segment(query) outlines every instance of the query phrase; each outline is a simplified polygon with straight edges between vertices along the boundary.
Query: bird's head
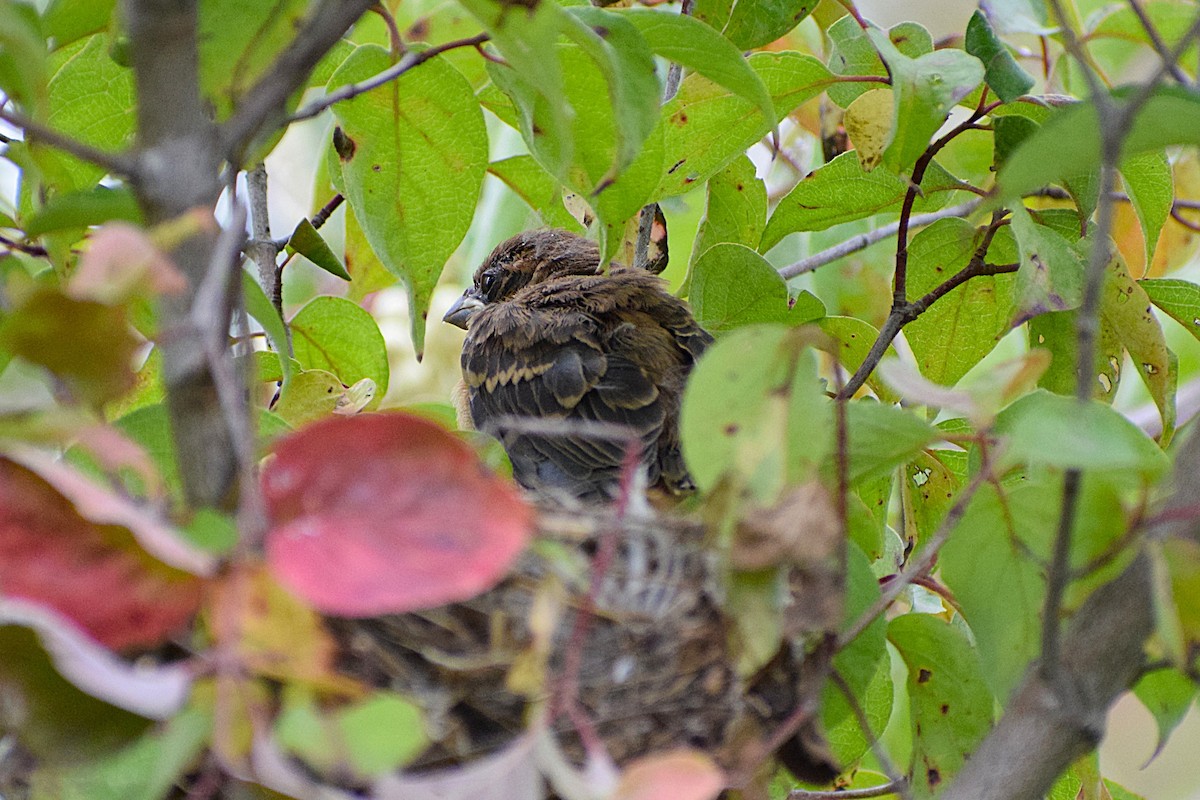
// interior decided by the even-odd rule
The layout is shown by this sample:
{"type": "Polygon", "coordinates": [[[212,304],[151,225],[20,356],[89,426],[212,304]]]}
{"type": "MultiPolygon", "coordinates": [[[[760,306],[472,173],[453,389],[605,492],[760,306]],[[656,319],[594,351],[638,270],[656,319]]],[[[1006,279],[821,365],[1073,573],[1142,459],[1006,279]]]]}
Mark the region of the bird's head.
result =
{"type": "Polygon", "coordinates": [[[497,246],[475,272],[472,284],[444,315],[444,321],[466,329],[472,316],[487,304],[505,301],[526,287],[565,275],[589,275],[598,273],[600,258],[598,245],[584,237],[559,229],[541,229],[518,234],[497,246]]]}

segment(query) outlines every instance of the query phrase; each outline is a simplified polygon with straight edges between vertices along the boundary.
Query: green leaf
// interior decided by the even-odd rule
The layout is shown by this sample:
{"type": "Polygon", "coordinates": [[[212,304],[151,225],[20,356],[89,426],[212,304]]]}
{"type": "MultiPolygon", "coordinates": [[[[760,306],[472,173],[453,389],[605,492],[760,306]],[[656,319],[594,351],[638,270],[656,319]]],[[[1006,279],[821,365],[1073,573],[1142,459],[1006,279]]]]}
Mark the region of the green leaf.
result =
{"type": "Polygon", "coordinates": [[[979,59],[960,50],[950,49],[937,50],[914,59],[901,52],[884,32],[877,29],[868,29],[867,34],[887,64],[891,73],[895,112],[889,143],[883,155],[882,164],[894,173],[906,174],[925,150],[953,107],[972,92],[984,79],[984,68],[979,59]]]}
{"type": "MultiPolygon", "coordinates": [[[[736,243],[756,249],[764,228],[768,200],[764,182],[757,178],[754,164],[747,156],[741,155],[710,179],[706,188],[706,202],[704,215],[701,219],[692,248],[691,265],[693,269],[697,260],[710,247],[719,243],[736,243]]],[[[684,295],[691,281],[690,272],[684,283],[684,295]]]]}
{"type": "Polygon", "coordinates": [[[1200,340],[1200,286],[1187,281],[1176,279],[1144,279],[1138,282],[1154,304],[1174,319],[1196,338],[1200,340]]]}
{"type": "MultiPolygon", "coordinates": [[[[576,45],[564,44],[555,48],[567,79],[564,89],[566,100],[575,113],[570,123],[571,146],[564,178],[565,185],[590,203],[601,223],[602,255],[610,257],[620,238],[607,235],[610,227],[620,227],[650,200],[662,170],[662,130],[656,127],[647,140],[638,159],[614,179],[611,171],[619,158],[619,146],[623,136],[619,132],[605,76],[593,59],[576,45]]],[[[553,149],[559,144],[545,136],[535,135],[534,131],[541,128],[541,116],[522,117],[522,134],[534,157],[552,174],[560,154],[553,149]]],[[[505,66],[488,65],[493,79],[521,107],[527,100],[520,94],[522,86],[505,66]]]]}
{"type": "Polygon", "coordinates": [[[994,140],[993,159],[993,167],[997,171],[1003,167],[1013,152],[1040,127],[1039,123],[1020,115],[996,116],[993,121],[994,140]]]}
{"type": "Polygon", "coordinates": [[[534,210],[547,226],[565,229],[582,234],[584,229],[567,210],[563,203],[562,188],[558,181],[551,175],[530,155],[519,155],[492,162],[487,170],[500,179],[534,210]]]}
{"type": "MultiPolygon", "coordinates": [[[[1076,365],[1078,358],[1077,311],[1043,313],[1028,322],[1030,346],[1047,349],[1053,357],[1050,366],[1038,381],[1040,387],[1059,394],[1073,396],[1076,390],[1076,365]]],[[[1093,373],[1094,377],[1092,397],[1110,404],[1114,401],[1122,376],[1122,365],[1124,350],[1118,337],[1108,322],[1101,316],[1093,373]]]]}
{"type": "MultiPolygon", "coordinates": [[[[953,386],[994,347],[1009,330],[1014,308],[1013,301],[1016,275],[976,276],[945,295],[905,328],[905,337],[911,347],[922,375],[937,384],[953,386]]],[[[978,230],[964,219],[943,219],[916,233],[908,247],[908,293],[910,298],[919,298],[968,266],[979,244],[978,230]]],[[[1016,255],[1012,239],[993,238],[986,261],[990,263],[1009,263],[1016,255]]]]}
{"type": "MultiPolygon", "coordinates": [[[[851,15],[845,15],[830,26],[827,32],[832,45],[830,50],[829,67],[834,74],[842,76],[870,76],[883,77],[888,74],[876,48],[869,39],[866,32],[851,15]]],[[[902,54],[915,58],[933,52],[934,48],[932,37],[924,27],[914,22],[905,22],[895,26],[888,31],[888,38],[902,54]]],[[[831,85],[828,90],[829,98],[844,109],[862,94],[879,86],[879,82],[865,82],[859,83],[845,82],[831,85]]]]}
{"type": "Polygon", "coordinates": [[[200,0],[197,11],[200,89],[214,105],[218,120],[228,117],[246,93],[265,73],[275,60],[292,42],[309,5],[305,0],[274,0],[262,3],[246,3],[241,0],[200,0]]]}
{"type": "Polygon", "coordinates": [[[993,700],[982,673],[979,655],[962,629],[935,615],[911,613],[893,619],[888,625],[888,640],[897,648],[908,669],[907,683],[914,740],[912,768],[914,797],[929,798],[946,786],[961,769],[967,758],[991,728],[993,700]]]}
{"type": "Polygon", "coordinates": [[[36,800],[157,800],[168,796],[187,772],[195,766],[212,736],[212,714],[190,707],[169,720],[159,729],[147,734],[113,754],[96,760],[57,768],[51,764],[42,766],[34,773],[30,796],[36,800]]]}
{"type": "MultiPolygon", "coordinates": [[[[930,452],[920,452],[914,459],[904,466],[902,477],[905,539],[918,548],[934,534],[952,505],[954,496],[961,484],[957,475],[930,452]]],[[[940,455],[948,451],[934,451],[940,455]]]]}
{"type": "MultiPolygon", "coordinates": [[[[1037,655],[1045,580],[1040,566],[1025,558],[1014,530],[1019,520],[1008,521],[1006,504],[991,485],[985,485],[979,490],[939,556],[942,577],[961,605],[963,613],[975,637],[987,678],[996,697],[1004,703],[1021,678],[1027,664],[1037,655]],[[1004,603],[995,602],[1001,596],[1004,603]]],[[[1024,528],[1024,517],[1038,508],[1030,490],[1019,484],[1010,491],[1007,501],[1020,516],[1024,528]]],[[[1047,514],[1056,515],[1059,507],[1055,506],[1047,514]]]]}
{"type": "MultiPolygon", "coordinates": [[[[1100,124],[1095,105],[1089,101],[1058,109],[1045,121],[1041,129],[1021,146],[998,175],[994,203],[1005,203],[1035,191],[1040,187],[1089,172],[1100,165],[1100,124]],[[1071,147],[1063,147],[1062,142],[1071,142],[1071,147]]],[[[1121,161],[1138,154],[1180,144],[1200,144],[1200,97],[1183,87],[1159,86],[1154,91],[1134,119],[1128,135],[1122,140],[1121,161]]],[[[1111,98],[1119,104],[1128,99],[1130,88],[1114,90],[1111,98]]]]}
{"type": "Polygon", "coordinates": [[[998,416],[996,430],[1008,440],[1003,463],[1037,465],[1108,472],[1133,471],[1150,482],[1165,473],[1169,466],[1167,457],[1146,434],[1118,412],[1097,401],[1081,403],[1073,398],[1038,390],[1016,401],[998,416]]]}
{"type": "MultiPolygon", "coordinates": [[[[909,181],[885,170],[864,171],[856,151],[847,151],[815,170],[797,184],[777,205],[768,222],[759,246],[760,252],[767,252],[789,234],[795,232],[824,230],[835,225],[868,217],[885,212],[898,211],[910,185],[909,181]]],[[[942,168],[937,162],[932,162],[923,179],[921,195],[914,204],[914,209],[920,211],[935,210],[944,205],[950,191],[961,188],[961,182],[942,168]]]]}
{"type": "Polygon", "coordinates": [[[1013,324],[1018,324],[1047,311],[1062,311],[1078,307],[1082,299],[1084,258],[1079,249],[1054,229],[1037,223],[1023,206],[1018,204],[1012,210],[1012,226],[1020,252],[1020,266],[1017,276],[1017,314],[1013,324]]]}
{"type": "Polygon", "coordinates": [[[1101,315],[1131,357],[1134,366],[1159,410],[1163,425],[1160,441],[1164,447],[1169,443],[1175,426],[1175,401],[1177,373],[1160,324],[1152,309],[1149,295],[1129,274],[1121,258],[1115,258],[1110,266],[1101,303],[1101,315]]]}
{"type": "MultiPolygon", "coordinates": [[[[880,615],[833,658],[833,665],[859,702],[867,716],[874,738],[882,735],[891,715],[893,703],[893,686],[886,648],[886,620],[880,615]]],[[[871,746],[844,694],[830,681],[825,687],[822,700],[822,718],[827,736],[838,763],[850,765],[862,757],[871,746]]],[[[846,591],[844,617],[846,625],[850,625],[877,602],[881,594],[878,582],[871,570],[870,561],[854,543],[848,543],[846,564],[846,591]]]]}
{"type": "MultiPolygon", "coordinates": [[[[507,66],[488,64],[488,71],[494,83],[511,96],[520,114],[519,127],[531,152],[535,154],[551,174],[562,179],[572,158],[571,106],[565,101],[562,64],[554,55],[561,26],[565,24],[565,12],[556,2],[538,3],[531,8],[519,8],[490,0],[459,0],[461,4],[482,23],[507,66]],[[497,79],[502,71],[505,77],[497,79]]],[[[502,112],[497,115],[510,124],[514,123],[502,112]]],[[[493,105],[488,105],[489,110],[498,111],[493,105]]]]}
{"type": "MultiPolygon", "coordinates": [[[[1168,48],[1174,48],[1189,28],[1195,18],[1195,10],[1189,3],[1171,2],[1148,2],[1143,5],[1143,9],[1154,27],[1168,48]]],[[[1117,38],[1136,43],[1152,46],[1145,27],[1132,9],[1126,5],[1114,5],[1105,8],[1089,34],[1089,39],[1104,38],[1117,38]]]]}
{"type": "Polygon", "coordinates": [[[697,0],[691,15],[720,32],[741,51],[754,49],[775,41],[791,30],[805,18],[817,4],[817,0],[758,0],[752,3],[744,3],[733,0],[697,0]]]}
{"type": "Polygon", "coordinates": [[[1132,156],[1122,161],[1120,167],[1121,177],[1141,226],[1144,241],[1147,269],[1152,263],[1161,231],[1172,210],[1174,199],[1174,184],[1171,166],[1164,151],[1156,151],[1132,156]]]}
{"type": "MultiPolygon", "coordinates": [[[[288,340],[287,331],[284,322],[256,279],[247,271],[242,272],[242,287],[243,301],[247,313],[261,325],[268,336],[274,348],[278,351],[285,351],[288,340]]],[[[291,359],[282,359],[282,380],[286,384],[291,376],[291,359]]]]}
{"type": "Polygon", "coordinates": [[[98,185],[86,190],[71,191],[54,195],[36,212],[30,217],[25,227],[25,236],[32,238],[51,232],[92,226],[115,220],[122,220],[138,224],[142,224],[142,215],[131,190],[125,186],[114,188],[98,185]]]}
{"type": "Polygon", "coordinates": [[[825,89],[830,77],[829,71],[813,57],[794,52],[753,53],[747,61],[771,94],[775,112],[773,121],[765,121],[755,104],[730,92],[701,75],[693,73],[684,78],[676,95],[663,106],[661,122],[664,150],[661,179],[652,200],[684,193],[718,172],[758,141],[784,116],[825,89]]]}
{"type": "Polygon", "coordinates": [[[50,0],[42,14],[42,25],[45,35],[53,39],[55,49],[59,49],[86,36],[103,31],[109,27],[116,4],[116,0],[50,0]]]}
{"type": "Polygon", "coordinates": [[[784,322],[788,316],[788,291],[785,281],[767,261],[753,250],[741,244],[724,243],[712,246],[696,261],[689,298],[696,319],[705,328],[715,334],[753,323],[784,322]]]}
{"type": "MultiPolygon", "coordinates": [[[[378,259],[403,281],[408,291],[413,343],[419,358],[423,351],[426,318],[432,292],[444,265],[470,226],[487,165],[487,136],[481,109],[464,77],[442,59],[432,59],[387,85],[334,106],[334,112],[348,139],[353,142],[353,153],[341,163],[347,198],[378,259]]],[[[360,46],[345,62],[330,81],[330,89],[361,80],[385,69],[391,63],[387,51],[375,45],[360,46]]]]}
{"type": "Polygon", "coordinates": [[[1038,35],[1049,35],[1057,32],[1057,27],[1051,23],[1045,0],[989,0],[986,7],[988,17],[997,31],[1004,34],[1023,33],[1038,35]]]}
{"type": "MultiPolygon", "coordinates": [[[[955,595],[975,638],[985,673],[997,700],[1004,704],[1038,653],[1045,586],[1044,566],[1053,553],[1062,505],[1063,477],[1059,471],[1042,471],[1028,474],[1018,482],[981,486],[939,556],[942,578],[955,595]]],[[[1128,523],[1119,492],[1111,484],[1094,475],[1085,475],[1078,497],[1069,563],[1075,571],[1082,571],[1115,546],[1126,533],[1128,523]]],[[[1095,573],[1068,586],[1066,612],[1079,607],[1098,578],[1101,582],[1109,578],[1095,573]]],[[[1048,440],[1058,445],[1063,439],[1048,440]]]]}
{"type": "Polygon", "coordinates": [[[791,300],[791,306],[788,312],[786,322],[791,325],[800,325],[818,321],[826,317],[826,308],[820,299],[807,290],[803,290],[796,297],[791,300]]]}
{"type": "Polygon", "coordinates": [[[44,23],[39,20],[36,9],[31,5],[11,0],[0,1],[0,91],[25,108],[29,116],[38,117],[44,109],[47,98],[47,81],[48,73],[46,41],[43,32],[44,23]]]}
{"type": "Polygon", "coordinates": [[[1154,718],[1157,724],[1159,737],[1151,760],[1161,752],[1171,734],[1184,719],[1200,692],[1200,687],[1189,677],[1174,669],[1158,669],[1143,676],[1133,688],[1134,693],[1154,718]]]}
{"type": "MultiPolygon", "coordinates": [[[[135,90],[131,71],[115,62],[110,56],[108,36],[98,33],[59,53],[65,60],[49,82],[49,114],[45,123],[60,132],[105,151],[119,151],[131,143],[134,131],[135,90]]],[[[104,169],[43,145],[36,145],[38,162],[60,190],[87,188],[93,185],[106,173],[104,169]]]]}
{"type": "Polygon", "coordinates": [[[565,17],[564,33],[582,49],[596,64],[606,81],[616,130],[616,153],[611,167],[592,189],[598,192],[631,164],[658,120],[661,91],[650,48],[638,28],[621,15],[589,6],[571,7],[565,17]]]}
{"type": "Polygon", "coordinates": [[[322,237],[307,218],[302,218],[294,230],[287,244],[288,252],[302,255],[314,264],[327,272],[347,281],[352,280],[350,275],[322,237]]]}
{"type": "Polygon", "coordinates": [[[684,457],[698,486],[709,491],[725,476],[754,490],[761,502],[772,502],[782,486],[810,479],[827,459],[832,446],[832,410],[817,378],[815,353],[806,344],[808,337],[802,330],[778,325],[755,325],[737,329],[713,344],[701,359],[689,379],[682,406],[680,428],[684,457]]]}
{"type": "Polygon", "coordinates": [[[1006,103],[1012,102],[1029,91],[1036,82],[1015,60],[1004,43],[999,40],[987,19],[981,12],[975,11],[967,26],[964,44],[966,52],[978,58],[985,66],[985,81],[1000,100],[1006,103]]]}
{"type": "MultiPolygon", "coordinates": [[[[738,96],[758,105],[765,120],[773,126],[775,122],[774,105],[771,97],[759,76],[750,68],[742,54],[742,50],[751,48],[733,43],[708,25],[689,16],[655,11],[633,9],[623,16],[636,26],[652,50],[659,55],[704,76],[738,96]]],[[[809,6],[816,5],[812,0],[790,0],[791,5],[809,6]]],[[[788,0],[773,0],[777,3],[788,3],[788,0]]]]}
{"type": "Polygon", "coordinates": [[[353,302],[359,303],[370,294],[397,284],[398,278],[387,269],[373,250],[352,208],[345,208],[344,256],[347,272],[351,274],[352,280],[347,293],[347,298],[353,302]]]}
{"type": "Polygon", "coordinates": [[[395,692],[378,691],[339,713],[337,722],[353,766],[359,775],[376,776],[391,772],[409,763],[428,746],[429,741],[423,729],[421,709],[409,699],[395,692]]]}
{"type": "MultiPolygon", "coordinates": [[[[827,316],[818,320],[818,324],[823,332],[831,338],[836,346],[832,351],[845,369],[852,373],[862,364],[879,335],[879,331],[867,322],[853,317],[837,316],[827,316]]],[[[867,383],[880,399],[886,402],[896,402],[899,398],[888,386],[879,379],[874,371],[867,379],[867,383]]],[[[884,356],[898,357],[894,348],[890,344],[884,356]]]]}
{"type": "Polygon", "coordinates": [[[867,400],[847,404],[847,416],[849,435],[849,477],[852,484],[885,474],[897,466],[910,460],[932,442],[941,438],[941,433],[914,413],[897,407],[867,400]]]}
{"type": "Polygon", "coordinates": [[[324,369],[295,369],[288,383],[281,389],[279,399],[272,408],[273,412],[289,425],[296,428],[330,416],[337,409],[346,387],[338,376],[324,369]]]}
{"type": "Polygon", "coordinates": [[[334,374],[347,387],[365,378],[375,381],[377,389],[375,397],[367,409],[377,408],[386,392],[389,380],[389,367],[384,339],[371,315],[353,302],[340,297],[320,296],[307,303],[293,318],[291,324],[294,357],[305,370],[325,370],[334,374]]]}

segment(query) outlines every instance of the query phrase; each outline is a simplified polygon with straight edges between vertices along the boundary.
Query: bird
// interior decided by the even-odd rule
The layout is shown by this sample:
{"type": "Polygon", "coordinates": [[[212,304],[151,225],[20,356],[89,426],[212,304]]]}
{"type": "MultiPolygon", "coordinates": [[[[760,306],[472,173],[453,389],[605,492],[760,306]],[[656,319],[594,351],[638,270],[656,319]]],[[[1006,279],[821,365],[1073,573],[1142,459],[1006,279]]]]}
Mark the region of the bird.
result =
{"type": "Polygon", "coordinates": [[[618,494],[628,442],[635,436],[647,485],[677,495],[695,489],[682,456],[679,431],[680,405],[686,377],[714,338],[695,320],[686,303],[668,292],[665,281],[643,269],[611,264],[605,271],[596,242],[561,229],[539,229],[520,233],[497,246],[474,273],[472,284],[444,315],[444,321],[468,330],[460,357],[467,415],[474,428],[497,435],[507,452],[517,482],[528,489],[590,501],[613,500],[618,494]],[[514,424],[513,418],[545,423],[542,427],[514,424]],[[627,431],[625,438],[603,432],[627,431]]]}

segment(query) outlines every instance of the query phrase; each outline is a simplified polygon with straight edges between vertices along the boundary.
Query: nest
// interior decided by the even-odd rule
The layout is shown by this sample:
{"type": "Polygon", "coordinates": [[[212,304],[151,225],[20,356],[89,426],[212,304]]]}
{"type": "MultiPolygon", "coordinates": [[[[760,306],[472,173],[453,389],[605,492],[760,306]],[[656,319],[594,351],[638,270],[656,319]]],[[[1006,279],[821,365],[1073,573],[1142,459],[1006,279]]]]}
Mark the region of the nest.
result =
{"type": "MultiPolygon", "coordinates": [[[[823,683],[827,659],[804,657],[802,648],[787,646],[750,680],[737,674],[734,629],[722,608],[723,582],[702,528],[696,521],[651,514],[619,520],[611,509],[542,507],[539,539],[501,584],[472,600],[417,613],[362,620],[331,619],[326,622],[340,645],[339,670],[368,684],[405,693],[424,707],[433,743],[409,769],[420,770],[463,764],[500,750],[526,730],[534,713],[572,702],[618,766],[647,753],[685,747],[704,751],[729,770],[736,767],[749,742],[758,742],[823,683]]],[[[791,770],[806,779],[829,780],[837,773],[813,724],[807,724],[780,749],[791,770]]],[[[552,713],[549,720],[560,748],[577,764],[585,759],[578,714],[552,713]]]]}

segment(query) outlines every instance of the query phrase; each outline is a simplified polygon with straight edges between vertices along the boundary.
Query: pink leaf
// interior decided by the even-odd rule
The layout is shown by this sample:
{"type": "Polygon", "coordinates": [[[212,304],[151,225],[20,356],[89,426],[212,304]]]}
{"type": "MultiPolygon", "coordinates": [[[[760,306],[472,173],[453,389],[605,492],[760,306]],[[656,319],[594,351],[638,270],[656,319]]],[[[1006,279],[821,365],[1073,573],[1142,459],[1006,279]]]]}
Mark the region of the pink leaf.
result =
{"type": "Polygon", "coordinates": [[[268,564],[281,581],[323,612],[352,617],[405,612],[466,599],[490,588],[502,578],[532,533],[532,514],[513,486],[487,471],[467,445],[437,425],[412,415],[393,413],[327,418],[280,441],[262,479],[271,526],[266,539],[268,564]]]}
{"type": "Polygon", "coordinates": [[[202,583],[193,575],[151,557],[135,540],[134,527],[152,528],[163,546],[172,535],[164,524],[91,483],[66,466],[28,450],[22,458],[36,465],[37,473],[9,458],[0,457],[0,589],[6,597],[27,599],[56,610],[109,648],[145,647],[158,645],[190,621],[201,601],[202,583]]]}
{"type": "Polygon", "coordinates": [[[611,800],[714,800],[726,784],[724,773],[710,758],[701,752],[690,750],[678,750],[641,758],[629,764],[623,772],[618,787],[611,800]]]}

